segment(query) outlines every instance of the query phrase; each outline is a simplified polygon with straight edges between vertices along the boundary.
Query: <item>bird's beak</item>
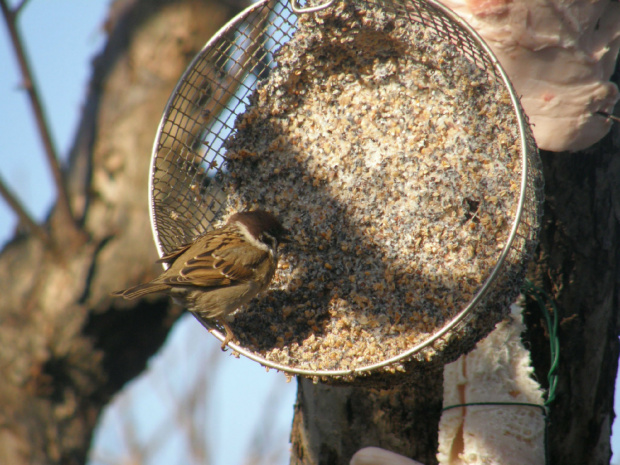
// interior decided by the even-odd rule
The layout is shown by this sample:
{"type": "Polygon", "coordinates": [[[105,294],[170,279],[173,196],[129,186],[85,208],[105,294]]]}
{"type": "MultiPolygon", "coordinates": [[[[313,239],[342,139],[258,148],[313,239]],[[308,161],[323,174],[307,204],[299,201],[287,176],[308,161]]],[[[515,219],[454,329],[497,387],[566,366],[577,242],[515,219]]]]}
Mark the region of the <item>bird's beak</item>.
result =
{"type": "Polygon", "coordinates": [[[284,243],[296,243],[295,239],[293,237],[292,233],[288,230],[287,230],[284,235],[281,236],[279,240],[279,242],[284,243]]]}

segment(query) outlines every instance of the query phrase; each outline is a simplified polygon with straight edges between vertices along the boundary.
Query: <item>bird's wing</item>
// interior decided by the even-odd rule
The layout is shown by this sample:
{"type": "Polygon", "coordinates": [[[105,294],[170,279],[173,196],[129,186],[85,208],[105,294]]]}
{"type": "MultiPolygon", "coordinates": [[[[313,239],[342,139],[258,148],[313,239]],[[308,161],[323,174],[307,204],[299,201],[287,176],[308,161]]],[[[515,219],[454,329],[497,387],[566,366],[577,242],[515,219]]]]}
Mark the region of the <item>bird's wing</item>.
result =
{"type": "Polygon", "coordinates": [[[238,245],[220,249],[213,253],[212,256],[215,261],[213,266],[227,276],[234,280],[244,281],[250,279],[259,265],[269,258],[268,252],[245,244],[243,245],[238,245]]]}
{"type": "Polygon", "coordinates": [[[171,264],[177,259],[193,245],[191,243],[176,248],[169,253],[161,257],[156,263],[164,263],[171,264]]]}
{"type": "Polygon", "coordinates": [[[250,280],[253,276],[256,268],[268,257],[268,252],[250,246],[233,233],[228,232],[227,234],[212,234],[186,248],[182,253],[178,254],[170,269],[162,277],[161,282],[166,284],[205,287],[218,287],[230,285],[238,282],[250,280]]]}

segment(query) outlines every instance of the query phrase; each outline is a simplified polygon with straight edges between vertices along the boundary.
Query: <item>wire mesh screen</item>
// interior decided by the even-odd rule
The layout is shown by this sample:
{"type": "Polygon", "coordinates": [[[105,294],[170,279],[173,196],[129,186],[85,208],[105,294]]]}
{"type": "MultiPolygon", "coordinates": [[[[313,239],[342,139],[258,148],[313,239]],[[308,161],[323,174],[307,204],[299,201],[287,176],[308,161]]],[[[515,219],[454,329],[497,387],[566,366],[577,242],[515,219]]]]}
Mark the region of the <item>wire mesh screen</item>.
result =
{"type": "Polygon", "coordinates": [[[290,229],[299,231],[297,257],[284,262],[274,286],[275,290],[234,319],[241,336],[237,350],[267,366],[302,375],[352,377],[378,369],[394,372],[433,361],[444,364],[473,347],[508,311],[509,303],[517,296],[526,265],[535,247],[541,214],[542,179],[536,146],[522,109],[505,74],[484,42],[463,22],[439,4],[427,1],[338,0],[318,13],[295,14],[287,1],[261,1],[247,9],[210,40],[181,78],[166,107],[155,143],[151,171],[151,207],[154,236],[161,255],[185,244],[221,223],[230,212],[259,207],[275,212],[290,229]],[[373,342],[344,357],[341,343],[355,345],[358,338],[373,342]],[[442,102],[417,101],[417,96],[442,94],[442,102]],[[454,158],[435,147],[455,143],[454,158]],[[443,187],[459,191],[455,201],[441,194],[443,187]],[[397,159],[381,155],[390,150],[406,153],[397,159]],[[360,102],[369,90],[377,102],[360,102]],[[507,179],[504,186],[494,187],[495,178],[507,179]],[[451,105],[448,116],[435,109],[451,105]],[[455,72],[461,76],[455,85],[450,80],[455,72]],[[457,218],[453,223],[441,223],[447,218],[457,218]],[[412,335],[407,322],[417,328],[412,335]]]}
{"type": "Polygon", "coordinates": [[[288,41],[295,29],[296,16],[287,6],[273,2],[262,2],[248,10],[213,39],[195,59],[179,82],[167,106],[156,141],[151,175],[152,179],[151,197],[152,217],[158,245],[164,253],[188,242],[211,228],[211,223],[222,212],[225,196],[220,187],[223,177],[228,175],[223,144],[233,131],[236,116],[242,113],[248,104],[248,99],[258,80],[265,77],[274,65],[274,54],[282,44],[288,41]]]}

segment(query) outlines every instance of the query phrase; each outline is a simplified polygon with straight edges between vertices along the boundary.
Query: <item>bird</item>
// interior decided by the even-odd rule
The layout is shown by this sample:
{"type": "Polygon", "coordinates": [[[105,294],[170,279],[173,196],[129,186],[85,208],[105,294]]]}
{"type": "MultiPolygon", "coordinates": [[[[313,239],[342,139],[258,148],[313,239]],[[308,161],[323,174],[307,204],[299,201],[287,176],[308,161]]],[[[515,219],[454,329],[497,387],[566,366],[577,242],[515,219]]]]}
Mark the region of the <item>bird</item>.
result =
{"type": "Polygon", "coordinates": [[[278,245],[292,241],[290,231],[284,227],[274,215],[264,210],[255,210],[234,213],[224,226],[207,232],[188,244],[182,246],[161,257],[158,263],[164,263],[169,266],[161,275],[149,282],[111,293],[112,295],[130,300],[154,293],[162,293],[170,296],[189,310],[203,317],[219,322],[226,329],[226,336],[221,347],[223,351],[235,335],[226,321],[228,316],[268,287],[274,277],[278,260],[278,245]]]}

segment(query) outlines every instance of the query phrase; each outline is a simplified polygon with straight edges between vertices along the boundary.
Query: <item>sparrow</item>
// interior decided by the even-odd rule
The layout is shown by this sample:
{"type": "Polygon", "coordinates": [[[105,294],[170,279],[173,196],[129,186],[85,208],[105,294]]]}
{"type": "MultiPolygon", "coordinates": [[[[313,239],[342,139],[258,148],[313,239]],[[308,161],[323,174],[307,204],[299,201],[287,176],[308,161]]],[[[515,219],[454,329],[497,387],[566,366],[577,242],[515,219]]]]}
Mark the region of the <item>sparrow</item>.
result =
{"type": "Polygon", "coordinates": [[[189,310],[203,317],[218,321],[226,329],[226,336],[221,348],[225,350],[226,345],[233,339],[234,335],[225,318],[269,286],[277,267],[279,243],[291,242],[290,233],[271,213],[261,210],[234,213],[223,227],[207,232],[189,244],[182,246],[163,256],[158,262],[169,265],[166,271],[152,281],[119,291],[113,292],[112,295],[130,300],[152,293],[162,293],[170,296],[189,310]]]}

